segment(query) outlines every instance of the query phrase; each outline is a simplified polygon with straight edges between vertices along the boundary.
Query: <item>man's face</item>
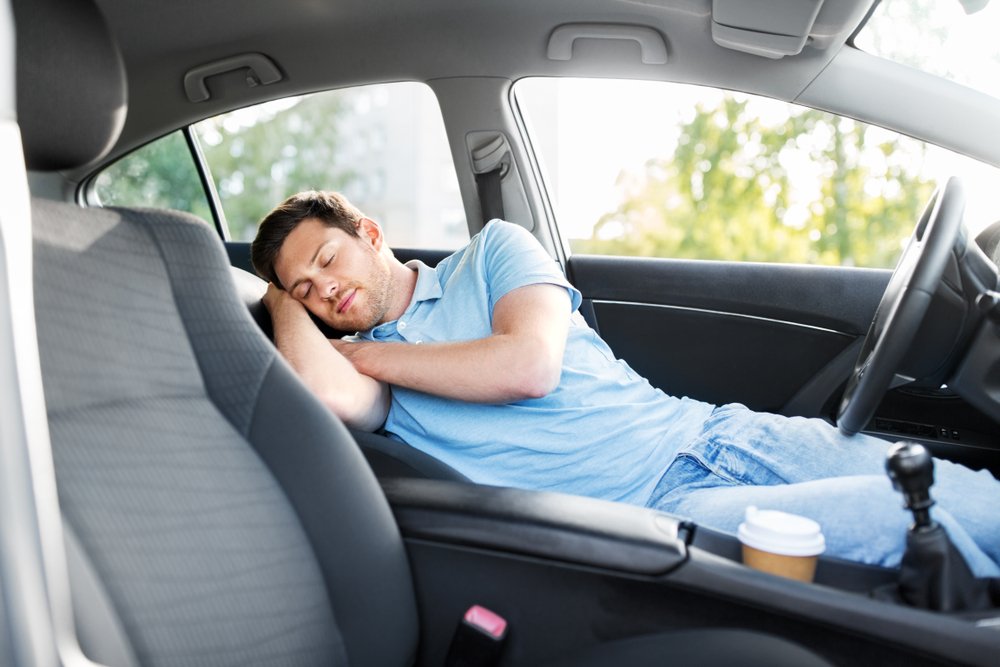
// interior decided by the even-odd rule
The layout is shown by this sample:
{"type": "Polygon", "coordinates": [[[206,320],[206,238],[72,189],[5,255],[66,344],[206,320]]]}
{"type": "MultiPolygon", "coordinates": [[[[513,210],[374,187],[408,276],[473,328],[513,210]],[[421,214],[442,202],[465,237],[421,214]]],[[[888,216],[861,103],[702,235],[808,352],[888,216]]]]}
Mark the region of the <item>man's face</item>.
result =
{"type": "Polygon", "coordinates": [[[383,322],[391,303],[392,285],[390,269],[380,251],[382,243],[381,230],[371,220],[363,219],[359,224],[360,239],[326,225],[316,218],[306,218],[286,238],[275,260],[275,272],[290,295],[327,324],[340,331],[365,331],[383,322]]]}

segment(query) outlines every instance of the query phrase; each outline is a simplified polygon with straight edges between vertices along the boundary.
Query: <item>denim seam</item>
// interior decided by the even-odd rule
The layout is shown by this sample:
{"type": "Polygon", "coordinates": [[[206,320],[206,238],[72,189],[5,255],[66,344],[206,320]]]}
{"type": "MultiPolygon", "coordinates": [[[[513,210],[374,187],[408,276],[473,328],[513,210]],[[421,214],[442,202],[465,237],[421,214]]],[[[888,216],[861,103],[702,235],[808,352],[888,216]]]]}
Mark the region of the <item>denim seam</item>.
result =
{"type": "Polygon", "coordinates": [[[748,486],[746,482],[736,479],[725,473],[718,467],[708,464],[703,458],[692,452],[688,451],[678,453],[677,459],[685,458],[693,461],[709,473],[726,481],[738,486],[748,486]]]}

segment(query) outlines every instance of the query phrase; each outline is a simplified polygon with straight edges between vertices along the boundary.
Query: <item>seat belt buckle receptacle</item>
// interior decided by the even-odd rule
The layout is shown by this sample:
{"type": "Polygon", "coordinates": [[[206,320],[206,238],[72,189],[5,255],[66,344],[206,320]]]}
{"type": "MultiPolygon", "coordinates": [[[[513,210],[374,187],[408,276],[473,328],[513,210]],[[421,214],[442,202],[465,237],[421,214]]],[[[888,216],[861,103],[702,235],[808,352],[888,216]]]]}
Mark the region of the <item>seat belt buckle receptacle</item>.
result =
{"type": "Polygon", "coordinates": [[[479,605],[473,605],[466,612],[454,635],[445,663],[446,667],[491,667],[498,664],[502,648],[507,635],[507,621],[496,613],[479,605]]]}

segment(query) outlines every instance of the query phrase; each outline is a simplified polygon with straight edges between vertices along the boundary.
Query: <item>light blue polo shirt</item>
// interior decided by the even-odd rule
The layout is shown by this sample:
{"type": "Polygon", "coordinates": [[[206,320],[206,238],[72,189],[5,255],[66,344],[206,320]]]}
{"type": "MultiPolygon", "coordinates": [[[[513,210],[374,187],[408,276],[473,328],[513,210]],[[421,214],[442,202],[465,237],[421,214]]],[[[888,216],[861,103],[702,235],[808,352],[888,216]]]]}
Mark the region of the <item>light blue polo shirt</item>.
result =
{"type": "Polygon", "coordinates": [[[498,220],[490,222],[465,248],[442,260],[435,269],[417,261],[408,264],[419,272],[411,304],[400,318],[358,335],[372,341],[402,341],[414,344],[461,341],[486,337],[492,333],[492,313],[497,302],[508,292],[526,285],[545,283],[566,287],[572,302],[568,337],[559,386],[547,396],[505,404],[479,404],[438,397],[394,385],[385,431],[459,470],[477,483],[570,493],[644,505],[677,450],[697,434],[714,406],[689,399],[672,397],[655,388],[619,359],[578,313],[582,295],[566,281],[559,268],[530,233],[516,225],[498,220]]]}

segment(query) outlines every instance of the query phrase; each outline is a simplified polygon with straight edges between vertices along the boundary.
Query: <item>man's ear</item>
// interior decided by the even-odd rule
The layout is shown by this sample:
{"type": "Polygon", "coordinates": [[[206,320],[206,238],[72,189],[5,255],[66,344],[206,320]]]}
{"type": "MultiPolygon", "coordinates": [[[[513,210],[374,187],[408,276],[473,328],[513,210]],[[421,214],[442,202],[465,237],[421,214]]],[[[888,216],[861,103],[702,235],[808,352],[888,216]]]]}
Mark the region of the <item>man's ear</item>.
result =
{"type": "Polygon", "coordinates": [[[377,252],[381,251],[384,241],[384,234],[379,224],[370,218],[364,217],[358,221],[358,231],[362,240],[372,245],[373,249],[377,252]]]}

